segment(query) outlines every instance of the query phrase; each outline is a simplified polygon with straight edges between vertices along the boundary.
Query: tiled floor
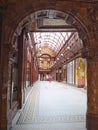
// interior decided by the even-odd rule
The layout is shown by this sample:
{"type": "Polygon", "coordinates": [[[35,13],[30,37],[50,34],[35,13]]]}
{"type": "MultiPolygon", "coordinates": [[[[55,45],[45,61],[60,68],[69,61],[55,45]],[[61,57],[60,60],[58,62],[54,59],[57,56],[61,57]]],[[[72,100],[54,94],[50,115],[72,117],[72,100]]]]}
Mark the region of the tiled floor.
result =
{"type": "Polygon", "coordinates": [[[31,92],[23,109],[19,111],[13,121],[13,123],[12,130],[86,130],[85,125],[86,106],[86,91],[82,91],[81,89],[76,89],[73,87],[69,85],[63,83],[59,83],[54,81],[50,82],[46,81],[40,81],[36,82],[31,92]]]}

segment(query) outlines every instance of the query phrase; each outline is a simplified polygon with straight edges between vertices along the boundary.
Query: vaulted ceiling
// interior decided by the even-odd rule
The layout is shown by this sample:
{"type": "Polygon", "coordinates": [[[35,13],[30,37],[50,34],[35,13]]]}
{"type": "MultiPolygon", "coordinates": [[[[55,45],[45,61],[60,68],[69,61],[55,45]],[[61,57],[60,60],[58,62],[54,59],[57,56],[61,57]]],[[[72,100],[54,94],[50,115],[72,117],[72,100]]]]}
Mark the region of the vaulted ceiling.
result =
{"type": "Polygon", "coordinates": [[[40,55],[44,53],[46,53],[50,55],[55,57],[65,43],[67,41],[71,34],[71,32],[37,32],[33,33],[34,35],[34,39],[36,44],[37,42],[37,46],[36,46],[39,51],[40,51],[40,55]],[[43,48],[47,48],[47,51],[45,50],[40,49],[43,48]],[[50,50],[52,51],[49,51],[50,50]]]}
{"type": "Polygon", "coordinates": [[[36,48],[38,63],[40,71],[41,70],[48,70],[52,67],[53,69],[53,66],[57,67],[59,63],[60,63],[69,59],[73,56],[76,55],[77,50],[81,50],[83,46],[81,46],[77,30],[70,22],[74,20],[70,17],[70,19],[69,20],[69,15],[64,13],[63,12],[51,9],[52,10],[41,10],[36,12],[32,14],[24,20],[21,24],[26,26],[28,31],[33,38],[33,44],[36,48]],[[28,21],[28,22],[25,21],[29,20],[28,21]],[[69,50],[68,48],[69,46],[69,50]]]}
{"type": "Polygon", "coordinates": [[[34,45],[36,45],[37,56],[38,60],[39,68],[42,69],[49,69],[54,66],[58,65],[58,64],[71,58],[73,55],[74,54],[76,55],[77,50],[79,50],[84,46],[81,46],[77,30],[71,23],[73,20],[71,17],[70,20],[68,14],[66,14],[60,11],[54,10],[50,9],[52,10],[41,10],[36,12],[29,17],[29,20],[31,20],[30,24],[28,25],[28,29],[31,35],[33,36],[34,40],[34,45]],[[70,47],[69,49],[67,48],[70,47]]]}

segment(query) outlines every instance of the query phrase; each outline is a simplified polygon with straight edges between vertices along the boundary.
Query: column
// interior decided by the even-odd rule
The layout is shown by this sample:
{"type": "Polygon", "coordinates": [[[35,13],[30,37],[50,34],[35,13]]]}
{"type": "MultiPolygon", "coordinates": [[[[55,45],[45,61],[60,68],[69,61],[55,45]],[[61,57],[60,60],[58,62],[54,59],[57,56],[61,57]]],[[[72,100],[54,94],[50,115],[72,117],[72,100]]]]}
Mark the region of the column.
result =
{"type": "Polygon", "coordinates": [[[87,123],[86,125],[88,130],[98,130],[98,61],[92,60],[87,60],[87,120],[86,124],[87,123]]]}
{"type": "Polygon", "coordinates": [[[76,85],[76,74],[77,76],[76,69],[76,60],[74,60],[74,85],[76,85]]]}
{"type": "Polygon", "coordinates": [[[7,130],[7,122],[8,124],[7,119],[7,93],[8,77],[8,57],[9,55],[8,56],[9,49],[8,51],[9,47],[10,46],[4,45],[4,44],[2,40],[2,36],[3,32],[2,27],[3,19],[3,15],[0,11],[0,130],[7,130]]]}
{"type": "MultiPolygon", "coordinates": [[[[31,57],[30,69],[30,85],[34,84],[33,83],[33,75],[32,77],[33,69],[33,61],[31,57]]],[[[31,56],[32,58],[32,54],[31,52],[31,56]]]]}
{"type": "Polygon", "coordinates": [[[24,38],[23,40],[24,36],[24,31],[26,30],[22,30],[21,34],[18,39],[18,96],[19,108],[22,108],[22,105],[24,101],[24,95],[23,91],[24,85],[24,42],[23,44],[24,38]]]}
{"type": "Polygon", "coordinates": [[[0,59],[1,61],[0,65],[1,65],[0,80],[0,130],[7,130],[8,123],[7,116],[7,96],[8,82],[8,59],[9,53],[8,55],[9,49],[8,51],[9,47],[7,45],[3,45],[2,48],[1,55],[1,59],[0,59]]]}
{"type": "MultiPolygon", "coordinates": [[[[37,81],[38,79],[38,67],[36,62],[38,62],[36,60],[38,59],[34,58],[33,67],[32,72],[33,70],[33,83],[37,81]]],[[[45,80],[43,78],[45,77],[43,75],[42,80],[45,80]]]]}

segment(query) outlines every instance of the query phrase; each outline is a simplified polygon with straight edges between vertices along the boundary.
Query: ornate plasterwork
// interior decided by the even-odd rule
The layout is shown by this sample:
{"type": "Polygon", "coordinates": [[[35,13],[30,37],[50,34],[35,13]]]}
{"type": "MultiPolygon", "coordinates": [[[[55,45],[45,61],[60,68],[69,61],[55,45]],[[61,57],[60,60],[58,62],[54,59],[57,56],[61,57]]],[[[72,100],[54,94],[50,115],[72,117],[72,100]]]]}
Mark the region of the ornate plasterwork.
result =
{"type": "Polygon", "coordinates": [[[54,52],[55,51],[51,49],[46,46],[43,46],[40,51],[40,47],[38,50],[38,56],[40,56],[40,52],[41,50],[41,54],[48,54],[52,57],[53,57],[57,54],[54,52]]]}

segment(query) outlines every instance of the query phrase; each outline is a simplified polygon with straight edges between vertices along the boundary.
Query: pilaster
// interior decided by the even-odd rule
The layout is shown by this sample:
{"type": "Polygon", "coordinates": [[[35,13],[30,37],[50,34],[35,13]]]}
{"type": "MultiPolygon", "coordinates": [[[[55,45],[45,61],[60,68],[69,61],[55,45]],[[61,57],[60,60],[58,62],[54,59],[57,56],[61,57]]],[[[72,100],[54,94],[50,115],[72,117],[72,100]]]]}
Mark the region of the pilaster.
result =
{"type": "Polygon", "coordinates": [[[96,48],[92,48],[94,49],[90,50],[88,54],[90,54],[87,57],[87,119],[86,126],[88,130],[98,130],[98,49],[96,48]]]}
{"type": "Polygon", "coordinates": [[[23,100],[23,89],[24,83],[23,80],[24,82],[24,77],[23,73],[24,67],[23,60],[24,62],[24,46],[23,42],[24,34],[24,29],[21,34],[18,38],[18,96],[19,108],[22,108],[23,100]]]}
{"type": "Polygon", "coordinates": [[[9,44],[4,44],[3,46],[2,44],[1,57],[1,65],[0,63],[1,67],[1,75],[0,80],[1,78],[0,87],[0,129],[3,130],[7,130],[8,125],[7,112],[7,103],[8,105],[7,100],[7,96],[8,82],[8,68],[9,54],[10,47],[9,44]]]}

